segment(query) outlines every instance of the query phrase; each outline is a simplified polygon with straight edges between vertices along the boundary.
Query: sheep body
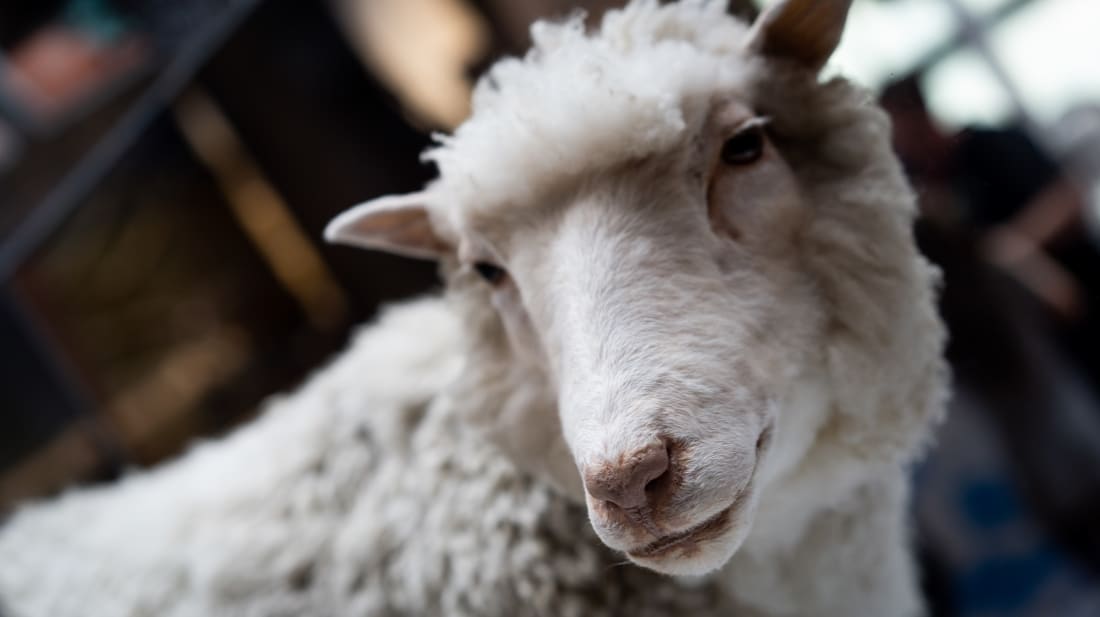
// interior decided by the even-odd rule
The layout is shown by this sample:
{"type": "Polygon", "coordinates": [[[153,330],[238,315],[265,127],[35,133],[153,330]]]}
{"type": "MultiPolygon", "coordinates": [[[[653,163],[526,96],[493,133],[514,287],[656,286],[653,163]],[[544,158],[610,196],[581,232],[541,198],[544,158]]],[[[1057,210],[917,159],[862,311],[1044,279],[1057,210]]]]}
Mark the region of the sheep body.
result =
{"type": "Polygon", "coordinates": [[[600,544],[588,526],[583,507],[565,501],[546,486],[519,472],[507,458],[456,422],[444,405],[431,404],[461,363],[458,320],[443,300],[429,299],[389,310],[377,325],[364,329],[350,349],[297,393],[271,401],[263,417],[224,439],[197,447],[180,459],[151,472],[131,475],[116,486],[74,490],[53,501],[26,507],[16,513],[0,534],[0,599],[7,617],[58,617],[374,615],[720,615],[729,604],[716,585],[686,585],[627,565],[600,544]]]}
{"type": "Polygon", "coordinates": [[[750,545],[732,561],[728,575],[703,581],[672,579],[631,566],[603,546],[591,531],[584,509],[515,467],[512,461],[462,424],[437,394],[455,375],[462,361],[459,319],[447,300],[426,299],[390,309],[377,324],[363,329],[349,350],[295,393],[271,400],[262,418],[221,440],[200,445],[181,458],[150,472],[133,474],[113,486],[72,490],[54,501],[22,507],[0,532],[0,608],[7,617],[188,617],[316,615],[355,616],[439,615],[556,616],[784,615],[838,594],[850,605],[866,609],[869,596],[890,599],[877,613],[843,612],[817,614],[910,614],[901,609],[916,602],[909,591],[865,587],[864,582],[889,583],[911,577],[893,511],[904,493],[901,477],[887,478],[831,516],[817,519],[809,533],[780,550],[757,554],[750,545]],[[749,589],[771,609],[738,607],[736,590],[749,589]],[[850,588],[853,567],[872,577],[850,588]]]}
{"type": "MultiPolygon", "coordinates": [[[[642,0],[608,16],[598,36],[585,35],[578,22],[536,27],[536,51],[496,67],[477,90],[474,118],[431,154],[444,174],[437,185],[463,207],[431,214],[440,232],[458,234],[470,219],[517,220],[516,205],[536,203],[565,183],[581,183],[673,147],[703,124],[706,105],[732,88],[768,114],[812,217],[798,233],[797,279],[785,292],[814,306],[755,306],[751,296],[728,310],[767,316],[777,327],[759,347],[774,344],[780,361],[763,360],[757,347],[735,349],[764,373],[790,377],[769,404],[779,408],[776,449],[760,479],[754,521],[731,559],[721,570],[701,579],[669,579],[626,564],[598,540],[578,499],[577,470],[562,439],[554,391],[538,360],[525,359],[497,314],[488,290],[452,256],[442,260],[450,291],[445,300],[425,300],[392,310],[296,394],[273,401],[262,418],[224,440],[201,446],[180,460],[111,487],[74,491],[51,503],[26,507],[0,533],[0,599],[16,617],[83,615],[200,615],[782,615],[913,617],[921,612],[905,524],[907,463],[919,454],[942,411],[946,388],[942,327],[933,309],[938,273],[915,252],[911,229],[915,200],[889,147],[889,122],[863,91],[840,79],[821,84],[807,71],[743,54],[748,28],[724,14],[724,2],[696,1],[664,6],[642,0]],[[587,104],[608,106],[605,125],[568,126],[587,104]],[[584,74],[588,95],[565,89],[568,75],[584,74]],[[562,102],[528,118],[539,100],[562,102]],[[551,75],[549,92],[538,89],[536,75],[551,75]],[[483,171],[503,160],[521,169],[483,171]],[[653,75],[655,61],[670,69],[653,75]]],[[[669,319],[692,314],[688,304],[669,319]]]]}

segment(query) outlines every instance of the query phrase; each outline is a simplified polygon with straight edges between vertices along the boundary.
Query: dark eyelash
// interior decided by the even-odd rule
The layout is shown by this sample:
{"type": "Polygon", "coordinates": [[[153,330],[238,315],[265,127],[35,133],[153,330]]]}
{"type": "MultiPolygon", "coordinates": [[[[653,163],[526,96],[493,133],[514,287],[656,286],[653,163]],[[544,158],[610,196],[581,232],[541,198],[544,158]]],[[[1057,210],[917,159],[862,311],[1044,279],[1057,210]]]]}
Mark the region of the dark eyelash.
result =
{"type": "Polygon", "coordinates": [[[486,262],[477,262],[473,264],[473,269],[485,280],[491,284],[495,285],[502,281],[506,274],[505,270],[497,265],[486,262]]]}
{"type": "Polygon", "coordinates": [[[727,139],[722,146],[721,157],[725,164],[735,166],[742,166],[751,164],[760,159],[763,154],[766,144],[766,138],[763,123],[754,123],[742,129],[727,139]]]}

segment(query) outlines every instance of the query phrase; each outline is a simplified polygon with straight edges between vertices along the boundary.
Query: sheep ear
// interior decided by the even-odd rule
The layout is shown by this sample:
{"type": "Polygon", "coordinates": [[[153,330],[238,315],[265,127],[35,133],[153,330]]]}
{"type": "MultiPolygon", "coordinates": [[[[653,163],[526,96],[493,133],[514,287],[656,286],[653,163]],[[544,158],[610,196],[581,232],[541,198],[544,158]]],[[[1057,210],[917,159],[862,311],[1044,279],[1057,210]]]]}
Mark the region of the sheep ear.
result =
{"type": "Polygon", "coordinates": [[[769,57],[791,60],[813,70],[819,70],[826,62],[839,44],[852,0],[780,0],[760,14],[753,26],[747,46],[750,50],[769,57]]]}
{"type": "Polygon", "coordinates": [[[452,245],[438,234],[431,221],[428,207],[429,195],[424,192],[414,194],[382,197],[354,207],[342,213],[329,223],[324,232],[326,241],[359,247],[386,251],[406,256],[424,259],[437,259],[454,252],[452,245]]]}

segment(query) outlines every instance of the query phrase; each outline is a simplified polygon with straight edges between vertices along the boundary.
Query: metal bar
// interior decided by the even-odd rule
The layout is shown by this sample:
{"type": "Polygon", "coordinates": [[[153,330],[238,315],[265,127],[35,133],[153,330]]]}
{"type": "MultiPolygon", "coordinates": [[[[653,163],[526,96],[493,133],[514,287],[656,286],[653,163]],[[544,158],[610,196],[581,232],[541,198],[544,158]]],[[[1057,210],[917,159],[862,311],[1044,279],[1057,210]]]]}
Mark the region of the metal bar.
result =
{"type": "MultiPolygon", "coordinates": [[[[914,66],[923,69],[937,63],[969,41],[968,33],[965,28],[958,32],[946,42],[938,46],[921,58],[914,66]]],[[[1018,10],[1031,4],[1036,0],[1013,0],[1013,1],[995,10],[992,14],[982,17],[971,17],[977,27],[983,30],[988,30],[1015,14],[1018,10]]]]}
{"type": "Polygon", "coordinates": [[[104,425],[101,418],[95,413],[95,402],[85,386],[75,373],[69,362],[59,354],[15,289],[10,285],[0,285],[0,304],[22,334],[32,353],[41,364],[49,382],[55,383],[69,411],[71,424],[82,424],[85,432],[98,454],[101,464],[114,473],[121,470],[129,458],[114,432],[104,425]]]}
{"type": "Polygon", "coordinates": [[[962,26],[962,37],[981,56],[1011,100],[1015,112],[1027,132],[1047,149],[1051,145],[1042,140],[1040,128],[1027,108],[1019,89],[992,48],[987,32],[988,28],[997,22],[981,22],[958,0],[944,0],[962,26]]]}
{"type": "Polygon", "coordinates": [[[202,26],[194,37],[178,51],[149,87],[104,138],[99,141],[23,220],[0,247],[0,284],[9,281],[23,264],[73,212],[81,202],[102,180],[141,136],[156,117],[165,112],[167,107],[187,85],[209,57],[262,0],[236,0],[209,24],[202,26]]]}

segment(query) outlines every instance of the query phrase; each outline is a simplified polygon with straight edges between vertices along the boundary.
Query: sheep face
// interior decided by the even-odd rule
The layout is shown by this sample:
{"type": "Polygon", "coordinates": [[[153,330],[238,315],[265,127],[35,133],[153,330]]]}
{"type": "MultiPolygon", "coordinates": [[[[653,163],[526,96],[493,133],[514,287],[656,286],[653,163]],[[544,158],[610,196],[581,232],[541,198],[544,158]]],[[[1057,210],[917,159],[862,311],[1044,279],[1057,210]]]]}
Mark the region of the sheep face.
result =
{"type": "Polygon", "coordinates": [[[665,572],[697,574],[724,564],[748,532],[758,489],[758,472],[772,445],[784,392],[799,373],[817,331],[815,298],[799,267],[799,237],[808,213],[788,164],[770,142],[762,119],[741,102],[719,102],[707,122],[683,147],[583,182],[522,225],[482,226],[463,232],[468,263],[506,265],[507,274],[489,269],[487,283],[511,339],[537,352],[556,386],[561,429],[581,475],[593,526],[604,542],[637,562],[665,572]]]}
{"type": "Polygon", "coordinates": [[[555,394],[561,436],[569,448],[550,466],[578,471],[593,526],[602,540],[640,564],[670,574],[701,574],[725,563],[749,532],[765,462],[774,445],[785,395],[801,372],[819,332],[817,300],[801,266],[799,240],[810,213],[787,162],[768,134],[767,121],[741,100],[725,98],[712,102],[695,129],[676,147],[585,178],[561,182],[537,204],[450,219],[451,239],[431,242],[452,245],[459,264],[451,283],[487,296],[507,335],[510,359],[543,373],[555,394]]]}
{"type": "MultiPolygon", "coordinates": [[[[743,46],[686,56],[684,41],[652,45],[653,57],[634,58],[637,33],[622,48],[596,46],[578,62],[603,52],[607,62],[671,63],[690,58],[701,72],[656,88],[656,95],[601,83],[603,71],[580,71],[595,83],[589,92],[604,106],[620,105],[583,132],[562,130],[563,122],[502,128],[503,118],[521,118],[532,110],[475,100],[475,116],[439,154],[442,179],[422,194],[378,200],[347,212],[330,225],[329,238],[423,257],[442,257],[450,266],[453,287],[477,286],[506,336],[506,350],[497,352],[494,389],[518,373],[513,390],[544,384],[558,412],[517,429],[530,435],[517,457],[545,450],[549,467],[581,479],[580,490],[599,538],[637,563],[670,574],[702,574],[723,565],[747,537],[759,497],[774,472],[768,461],[797,459],[796,418],[785,417],[792,390],[819,354],[825,310],[805,261],[803,239],[814,210],[761,108],[757,110],[749,68],[729,70],[735,58],[744,67],[773,48],[802,66],[809,83],[839,37],[847,2],[786,2],[765,15],[751,35],[716,2],[660,7],[654,2],[637,2],[608,20],[623,19],[626,27],[676,33],[720,22],[743,46]],[[530,156],[539,135],[555,133],[544,145],[571,144],[595,163],[578,169],[559,155],[551,165],[530,156]],[[631,115],[653,113],[646,143],[630,141],[631,115]],[[669,120],[667,91],[681,91],[670,130],[658,135],[656,122],[669,120]],[[792,44],[791,24],[806,29],[808,14],[826,41],[804,36],[792,44]],[[513,157],[507,149],[525,134],[527,141],[513,157]],[[618,138],[599,142],[601,130],[618,138]],[[548,447],[559,438],[568,448],[548,447]]],[[[515,82],[569,68],[568,50],[597,41],[575,31],[561,53],[494,71],[500,82],[515,82]]],[[[582,96],[571,114],[593,113],[582,96]]],[[[482,99],[505,98],[492,86],[482,99]]]]}

